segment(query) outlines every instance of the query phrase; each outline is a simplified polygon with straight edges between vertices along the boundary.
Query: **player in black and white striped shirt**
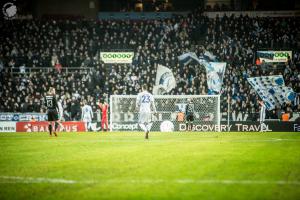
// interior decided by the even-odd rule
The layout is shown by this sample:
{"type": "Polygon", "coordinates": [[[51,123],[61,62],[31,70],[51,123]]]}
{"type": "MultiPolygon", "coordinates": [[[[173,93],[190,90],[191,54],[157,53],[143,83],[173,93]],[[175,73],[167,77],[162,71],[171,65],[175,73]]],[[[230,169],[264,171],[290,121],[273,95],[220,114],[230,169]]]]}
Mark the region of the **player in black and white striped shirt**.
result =
{"type": "Polygon", "coordinates": [[[58,127],[58,106],[57,101],[55,95],[55,89],[51,87],[50,88],[48,92],[44,98],[44,103],[47,108],[47,112],[49,124],[49,132],[51,137],[52,135],[52,127],[53,121],[55,122],[54,129],[54,135],[57,136],[56,131],[58,127]]]}

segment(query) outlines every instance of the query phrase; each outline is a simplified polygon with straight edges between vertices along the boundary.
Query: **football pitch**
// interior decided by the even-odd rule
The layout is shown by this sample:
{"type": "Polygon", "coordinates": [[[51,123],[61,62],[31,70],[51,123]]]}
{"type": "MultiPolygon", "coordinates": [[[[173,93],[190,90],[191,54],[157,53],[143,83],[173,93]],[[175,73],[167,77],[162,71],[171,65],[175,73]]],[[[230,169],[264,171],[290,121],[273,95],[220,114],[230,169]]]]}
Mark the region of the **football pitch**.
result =
{"type": "Polygon", "coordinates": [[[274,132],[262,133],[200,133],[176,132],[170,133],[152,132],[148,141],[144,139],[144,134],[140,132],[119,132],[109,133],[59,133],[59,137],[50,137],[45,133],[0,133],[0,199],[56,199],[110,199],[114,200],[123,199],[215,199],[300,199],[300,133],[278,133],[274,132]]]}

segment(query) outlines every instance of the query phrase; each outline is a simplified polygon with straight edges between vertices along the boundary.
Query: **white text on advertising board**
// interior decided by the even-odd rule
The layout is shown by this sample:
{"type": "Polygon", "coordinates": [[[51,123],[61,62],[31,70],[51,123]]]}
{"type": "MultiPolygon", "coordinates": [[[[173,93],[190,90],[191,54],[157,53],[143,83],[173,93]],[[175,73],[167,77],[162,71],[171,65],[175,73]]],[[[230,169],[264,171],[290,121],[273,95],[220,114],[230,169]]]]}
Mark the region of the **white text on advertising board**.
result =
{"type": "Polygon", "coordinates": [[[107,64],[108,63],[121,63],[128,64],[132,63],[132,61],[134,54],[133,52],[100,52],[100,58],[103,62],[107,64]]]}

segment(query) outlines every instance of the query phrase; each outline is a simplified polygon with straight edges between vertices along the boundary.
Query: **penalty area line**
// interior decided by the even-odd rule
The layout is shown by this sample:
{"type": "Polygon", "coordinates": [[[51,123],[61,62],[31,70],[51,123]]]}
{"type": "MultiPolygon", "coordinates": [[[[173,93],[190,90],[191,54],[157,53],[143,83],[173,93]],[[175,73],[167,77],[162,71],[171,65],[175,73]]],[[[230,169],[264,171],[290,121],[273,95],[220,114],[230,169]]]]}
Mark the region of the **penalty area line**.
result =
{"type": "Polygon", "coordinates": [[[116,180],[118,179],[98,180],[73,180],[57,178],[33,177],[8,176],[0,176],[0,184],[10,184],[19,183],[30,184],[39,183],[62,184],[119,184],[149,184],[166,183],[189,184],[213,184],[236,185],[300,185],[300,181],[289,181],[279,180],[275,181],[263,180],[231,180],[225,179],[221,180],[215,179],[173,179],[169,180],[161,179],[124,179],[116,180]]]}

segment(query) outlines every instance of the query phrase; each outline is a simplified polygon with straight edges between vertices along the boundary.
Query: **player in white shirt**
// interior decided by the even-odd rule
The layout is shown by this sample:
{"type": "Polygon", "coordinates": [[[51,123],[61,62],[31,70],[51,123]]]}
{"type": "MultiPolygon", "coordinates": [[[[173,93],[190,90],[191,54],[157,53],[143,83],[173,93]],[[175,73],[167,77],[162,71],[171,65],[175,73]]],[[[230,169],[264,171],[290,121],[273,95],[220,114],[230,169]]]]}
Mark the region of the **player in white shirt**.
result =
{"type": "Polygon", "coordinates": [[[267,131],[267,128],[265,122],[264,124],[266,113],[266,107],[263,101],[259,101],[260,107],[261,105],[260,112],[260,119],[259,117],[260,124],[260,128],[261,130],[260,129],[261,132],[266,131],[267,131]]]}
{"type": "Polygon", "coordinates": [[[64,120],[63,115],[63,104],[62,106],[63,99],[61,98],[58,102],[58,106],[59,120],[62,121],[64,120]]]}
{"type": "Polygon", "coordinates": [[[81,117],[83,122],[85,122],[85,126],[87,131],[91,128],[91,124],[93,116],[93,112],[91,106],[86,104],[88,103],[85,100],[84,102],[84,106],[82,108],[82,115],[81,117]]]}
{"type": "Polygon", "coordinates": [[[147,91],[147,85],[143,85],[142,88],[142,92],[139,93],[136,100],[136,110],[139,111],[139,119],[138,119],[140,127],[144,130],[145,134],[145,139],[148,139],[148,136],[153,123],[152,122],[152,112],[156,113],[156,109],[153,95],[147,91]]]}
{"type": "Polygon", "coordinates": [[[58,113],[59,117],[58,121],[57,121],[61,128],[60,130],[63,131],[64,129],[64,128],[61,122],[64,121],[63,112],[64,112],[63,105],[63,101],[64,97],[62,96],[57,103],[58,105],[58,113]]]}

